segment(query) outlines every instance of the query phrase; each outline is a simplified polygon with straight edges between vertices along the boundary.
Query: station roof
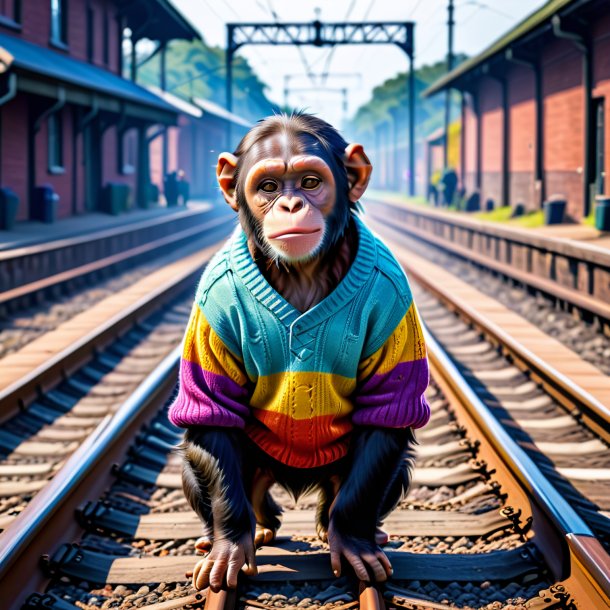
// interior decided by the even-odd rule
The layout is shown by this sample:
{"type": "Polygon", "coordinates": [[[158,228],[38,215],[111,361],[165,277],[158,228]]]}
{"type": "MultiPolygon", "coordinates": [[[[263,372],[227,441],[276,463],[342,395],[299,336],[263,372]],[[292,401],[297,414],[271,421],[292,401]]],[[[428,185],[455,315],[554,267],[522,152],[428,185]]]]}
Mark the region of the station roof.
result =
{"type": "Polygon", "coordinates": [[[229,121],[234,124],[249,128],[253,125],[252,124],[236,114],[229,112],[221,106],[211,101],[197,97],[189,101],[152,85],[147,87],[147,89],[173,106],[179,111],[195,118],[201,118],[208,114],[224,121],[229,121]]]}
{"type": "Polygon", "coordinates": [[[15,70],[19,73],[50,80],[53,85],[72,85],[81,89],[153,108],[158,111],[169,113],[175,117],[176,109],[165,101],[146,89],[110,71],[41,46],[4,34],[0,34],[0,54],[7,70],[15,70]]]}
{"type": "Polygon", "coordinates": [[[521,40],[541,27],[549,27],[552,16],[562,9],[580,0],[548,0],[542,7],[519,22],[514,28],[507,32],[479,54],[467,60],[435,82],[422,93],[423,97],[428,97],[446,89],[458,85],[461,79],[490,59],[502,53],[512,44],[521,40]]]}
{"type": "Polygon", "coordinates": [[[136,39],[145,38],[166,42],[173,39],[184,39],[188,40],[201,39],[201,35],[187,19],[175,8],[170,0],[125,0],[119,3],[121,15],[125,16],[127,25],[136,35],[136,39]]]}
{"type": "Polygon", "coordinates": [[[204,112],[226,121],[229,121],[235,124],[248,128],[252,127],[252,123],[241,117],[233,113],[228,111],[223,107],[218,104],[202,98],[197,97],[192,100],[197,106],[201,108],[204,112]]]}
{"type": "Polygon", "coordinates": [[[151,85],[147,85],[147,89],[167,102],[183,113],[196,118],[201,118],[203,115],[203,111],[197,106],[178,96],[166,91],[164,91],[158,87],[151,85]]]}

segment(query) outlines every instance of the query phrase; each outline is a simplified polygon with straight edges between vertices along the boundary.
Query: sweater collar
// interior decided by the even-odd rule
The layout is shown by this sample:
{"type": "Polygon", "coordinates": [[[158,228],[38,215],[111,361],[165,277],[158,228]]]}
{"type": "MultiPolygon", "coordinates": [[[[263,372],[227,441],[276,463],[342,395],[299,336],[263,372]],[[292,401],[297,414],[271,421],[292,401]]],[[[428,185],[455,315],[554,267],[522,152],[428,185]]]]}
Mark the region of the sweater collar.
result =
{"type": "Polygon", "coordinates": [[[305,330],[315,326],[349,303],[351,298],[368,279],[372,272],[376,256],[375,240],[370,231],[357,215],[353,215],[359,236],[357,254],[346,275],[330,294],[308,311],[302,313],[280,295],[269,283],[256,265],[248,248],[246,233],[242,230],[236,233],[231,249],[231,266],[254,297],[264,306],[277,316],[288,327],[299,319],[303,321],[299,330],[305,330]]]}

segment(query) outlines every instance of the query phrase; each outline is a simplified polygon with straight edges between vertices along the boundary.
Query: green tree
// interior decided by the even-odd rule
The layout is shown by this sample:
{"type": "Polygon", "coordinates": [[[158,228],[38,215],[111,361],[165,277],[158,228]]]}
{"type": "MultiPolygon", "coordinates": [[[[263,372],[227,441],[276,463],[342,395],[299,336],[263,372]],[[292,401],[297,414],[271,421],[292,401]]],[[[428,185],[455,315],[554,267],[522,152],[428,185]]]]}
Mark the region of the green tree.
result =
{"type": "MultiPolygon", "coordinates": [[[[352,138],[360,141],[371,142],[378,130],[388,125],[397,130],[398,145],[406,145],[408,133],[408,72],[402,72],[389,79],[374,89],[370,100],[359,108],[346,128],[352,138]]],[[[446,65],[443,60],[434,64],[423,66],[415,70],[415,88],[416,108],[415,125],[416,140],[421,140],[443,125],[444,117],[444,95],[438,95],[424,99],[420,94],[431,84],[446,73],[446,65]]],[[[456,66],[466,59],[466,55],[456,56],[456,66]]],[[[457,96],[452,99],[454,117],[457,100],[457,96]]]]}
{"type": "MultiPolygon", "coordinates": [[[[202,41],[189,42],[180,40],[171,42],[167,47],[166,58],[167,77],[166,86],[168,91],[185,99],[200,97],[225,106],[225,51],[219,47],[210,47],[202,41]]],[[[238,55],[233,59],[233,111],[247,120],[254,121],[271,113],[276,106],[266,95],[267,85],[260,80],[245,58],[238,55]]],[[[147,61],[143,58],[137,73],[138,82],[142,84],[160,86],[160,54],[156,54],[147,61]]]]}

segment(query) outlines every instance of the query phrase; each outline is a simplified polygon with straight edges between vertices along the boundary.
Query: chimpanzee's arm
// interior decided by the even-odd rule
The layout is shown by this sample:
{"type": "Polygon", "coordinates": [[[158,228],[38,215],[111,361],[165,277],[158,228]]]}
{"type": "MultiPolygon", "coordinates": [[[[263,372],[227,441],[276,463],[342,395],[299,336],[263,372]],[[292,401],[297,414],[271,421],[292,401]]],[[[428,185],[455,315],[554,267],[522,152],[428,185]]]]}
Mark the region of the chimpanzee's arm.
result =
{"type": "Polygon", "coordinates": [[[363,428],[355,432],[351,470],[343,482],[332,510],[331,517],[337,530],[351,536],[368,540],[374,540],[375,531],[387,493],[402,469],[406,467],[405,460],[405,453],[412,435],[410,429],[363,428]]]}
{"type": "Polygon", "coordinates": [[[368,568],[375,580],[385,580],[391,573],[391,567],[387,558],[375,542],[375,531],[380,517],[394,506],[408,485],[409,477],[406,450],[413,439],[411,429],[425,425],[431,413],[424,395],[428,382],[428,366],[423,335],[414,303],[411,298],[402,302],[405,311],[393,328],[387,322],[371,344],[379,347],[363,358],[358,367],[358,386],[355,393],[356,409],[352,418],[355,428],[352,449],[352,463],[350,472],[344,480],[334,505],[331,509],[328,535],[333,569],[339,573],[341,555],[345,556],[361,579],[369,580],[368,568]]]}
{"type": "MultiPolygon", "coordinates": [[[[389,494],[400,496],[403,479],[408,484],[408,465],[405,459],[409,441],[413,438],[410,429],[361,428],[355,434],[352,456],[351,468],[343,482],[331,510],[328,537],[331,554],[331,563],[336,576],[341,574],[341,555],[346,557],[360,580],[385,581],[392,573],[390,562],[375,541],[376,528],[389,494]],[[395,490],[397,481],[400,486],[397,495],[395,490]]],[[[398,498],[392,498],[392,506],[398,498]]]]}
{"type": "Polygon", "coordinates": [[[192,427],[186,431],[183,447],[184,453],[183,485],[186,497],[193,508],[213,532],[213,545],[210,554],[194,567],[193,581],[196,589],[203,589],[209,584],[215,589],[222,586],[225,576],[229,587],[236,586],[238,574],[245,562],[251,575],[256,572],[254,553],[254,518],[243,486],[242,469],[242,452],[240,438],[242,431],[229,428],[214,428],[192,427]]]}
{"type": "Polygon", "coordinates": [[[185,493],[192,507],[204,521],[212,520],[210,524],[215,539],[221,538],[235,541],[242,537],[244,533],[251,531],[253,526],[253,518],[251,508],[247,500],[242,477],[242,438],[244,433],[240,430],[216,427],[193,427],[186,430],[184,442],[184,457],[185,461],[184,482],[185,493]]]}

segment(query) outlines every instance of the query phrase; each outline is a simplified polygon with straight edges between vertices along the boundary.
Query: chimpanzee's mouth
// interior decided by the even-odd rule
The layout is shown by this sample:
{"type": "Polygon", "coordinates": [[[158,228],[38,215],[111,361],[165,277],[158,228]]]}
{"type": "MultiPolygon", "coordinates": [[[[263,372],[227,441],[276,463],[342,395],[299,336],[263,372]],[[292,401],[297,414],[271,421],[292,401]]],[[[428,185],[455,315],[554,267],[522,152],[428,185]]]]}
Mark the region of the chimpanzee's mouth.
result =
{"type": "Polygon", "coordinates": [[[293,237],[297,237],[311,234],[319,232],[321,230],[318,228],[311,230],[299,229],[297,226],[288,230],[285,230],[268,236],[268,239],[280,239],[293,237]]]}

